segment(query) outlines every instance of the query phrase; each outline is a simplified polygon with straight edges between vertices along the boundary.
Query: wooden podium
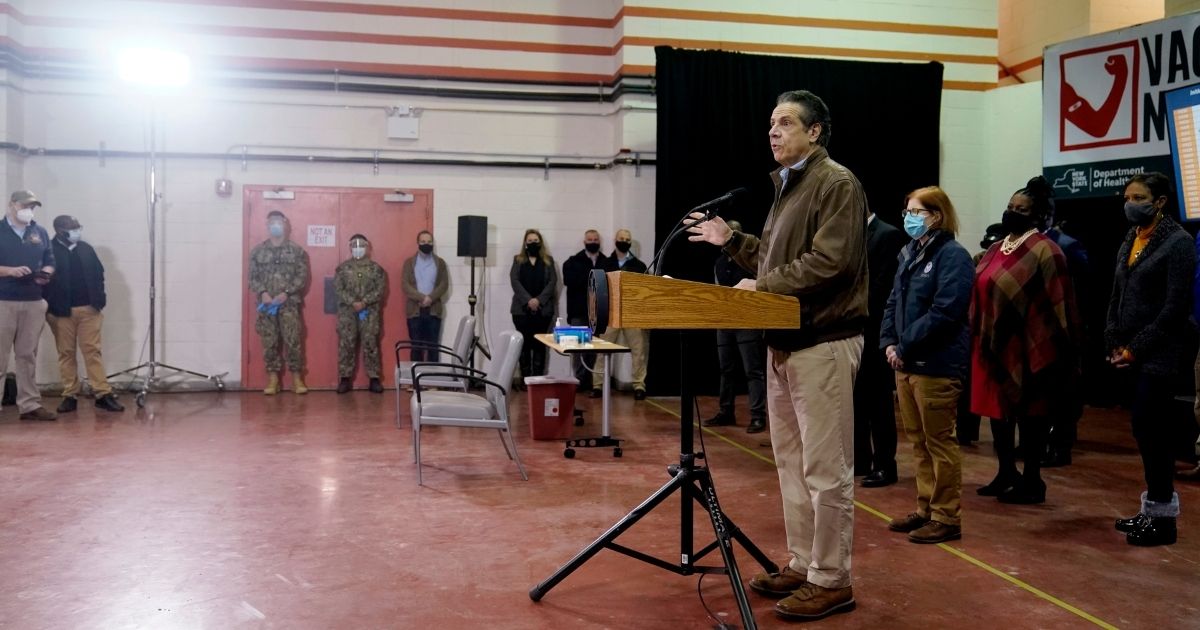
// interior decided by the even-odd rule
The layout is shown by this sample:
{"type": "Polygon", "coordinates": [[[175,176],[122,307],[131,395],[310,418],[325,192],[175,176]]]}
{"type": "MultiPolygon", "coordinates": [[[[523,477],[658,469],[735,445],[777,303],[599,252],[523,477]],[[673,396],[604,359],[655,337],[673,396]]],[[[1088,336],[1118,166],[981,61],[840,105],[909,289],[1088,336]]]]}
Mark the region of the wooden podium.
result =
{"type": "MultiPolygon", "coordinates": [[[[696,453],[693,446],[694,392],[687,374],[691,344],[681,343],[681,395],[680,461],[667,467],[671,479],[545,580],[531,589],[530,598],[536,601],[602,549],[609,549],[680,575],[711,573],[728,575],[745,629],[756,630],[756,625],[735,560],[732,544],[735,539],[769,574],[779,570],[721,510],[709,469],[696,461],[705,459],[704,452],[696,453]],[[614,542],[616,538],[678,490],[681,494],[679,563],[669,562],[614,542]],[[708,512],[716,540],[697,551],[693,542],[692,502],[708,512]],[[702,566],[694,563],[716,549],[722,554],[723,566],[702,566]]],[[[800,327],[800,306],[797,298],[635,273],[594,271],[589,282],[589,313],[594,332],[599,335],[610,326],[621,328],[692,330],[715,329],[792,329],[800,327]]]]}

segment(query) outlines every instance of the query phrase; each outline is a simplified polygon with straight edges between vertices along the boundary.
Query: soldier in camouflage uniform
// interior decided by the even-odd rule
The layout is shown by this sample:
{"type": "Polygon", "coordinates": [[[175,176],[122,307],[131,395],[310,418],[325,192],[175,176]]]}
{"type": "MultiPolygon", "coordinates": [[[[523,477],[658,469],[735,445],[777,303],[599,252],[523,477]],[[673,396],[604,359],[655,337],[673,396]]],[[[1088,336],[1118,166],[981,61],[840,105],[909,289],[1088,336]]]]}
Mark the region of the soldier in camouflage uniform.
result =
{"type": "Polygon", "coordinates": [[[339,354],[339,383],[336,391],[342,394],[351,390],[358,346],[362,346],[364,367],[370,380],[369,389],[375,393],[382,393],[380,344],[381,322],[380,306],[387,284],[386,271],[369,257],[369,243],[364,235],[356,234],[350,240],[352,258],[339,264],[335,273],[335,288],[338,299],[338,314],[337,327],[339,354]]]}
{"type": "Polygon", "coordinates": [[[263,394],[274,395],[280,391],[279,374],[283,366],[283,354],[293,378],[293,389],[296,394],[304,394],[308,391],[303,379],[304,365],[302,343],[301,292],[309,280],[309,263],[306,251],[287,237],[288,222],[286,216],[276,209],[267,214],[269,238],[251,250],[249,266],[249,288],[258,303],[258,313],[255,328],[262,341],[265,365],[269,380],[263,394]]]}

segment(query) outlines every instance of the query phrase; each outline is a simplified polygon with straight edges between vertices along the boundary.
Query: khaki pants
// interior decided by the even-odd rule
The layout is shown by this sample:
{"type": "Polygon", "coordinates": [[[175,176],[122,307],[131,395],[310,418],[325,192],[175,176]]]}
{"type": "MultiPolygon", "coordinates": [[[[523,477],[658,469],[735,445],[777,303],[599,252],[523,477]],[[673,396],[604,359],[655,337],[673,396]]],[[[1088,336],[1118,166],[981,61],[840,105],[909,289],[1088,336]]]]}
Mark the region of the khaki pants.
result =
{"type": "Polygon", "coordinates": [[[103,320],[103,314],[90,306],[72,307],[70,317],[57,317],[47,313],[46,320],[55,339],[64,397],[76,397],[82,388],[78,376],[77,349],[82,354],[89,383],[96,398],[112,394],[112,389],[106,378],[101,349],[101,331],[103,320]]]}
{"type": "Polygon", "coordinates": [[[44,316],[48,305],[43,299],[35,301],[0,301],[0,375],[6,373],[9,353],[13,352],[15,359],[14,371],[17,383],[17,405],[21,414],[35,410],[41,406],[40,394],[36,382],[36,358],[39,340],[45,324],[44,316]]]}
{"type": "Polygon", "coordinates": [[[854,523],[853,442],[854,427],[853,396],[854,383],[862,354],[863,336],[823,343],[792,353],[771,350],[767,374],[769,425],[781,490],[788,547],[793,558],[790,563],[792,569],[807,576],[808,581],[826,588],[841,588],[851,585],[851,556],[854,523]]]}
{"type": "Polygon", "coordinates": [[[918,497],[917,515],[949,525],[957,526],[961,524],[961,483],[962,459],[956,435],[958,398],[963,393],[960,379],[919,375],[898,371],[895,376],[903,428],[913,447],[918,497]]]}
{"type": "MultiPolygon", "coordinates": [[[[611,328],[599,337],[609,342],[629,347],[631,353],[633,386],[635,390],[645,390],[645,382],[647,366],[647,349],[648,343],[646,331],[641,329],[611,328]]],[[[598,370],[593,375],[592,388],[597,389],[603,388],[603,380],[598,370]]],[[[606,367],[606,374],[611,378],[613,374],[613,365],[610,361],[606,367]]],[[[612,359],[614,355],[604,354],[605,360],[612,359]]]]}

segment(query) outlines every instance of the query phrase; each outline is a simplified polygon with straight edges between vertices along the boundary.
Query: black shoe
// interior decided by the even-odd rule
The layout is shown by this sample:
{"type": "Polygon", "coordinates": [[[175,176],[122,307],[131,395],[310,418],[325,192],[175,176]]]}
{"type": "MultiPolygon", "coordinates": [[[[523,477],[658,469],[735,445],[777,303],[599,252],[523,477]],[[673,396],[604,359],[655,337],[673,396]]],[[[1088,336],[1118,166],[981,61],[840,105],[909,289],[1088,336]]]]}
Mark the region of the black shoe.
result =
{"type": "Polygon", "coordinates": [[[746,430],[748,434],[760,433],[766,430],[767,426],[765,419],[752,419],[746,430]]]}
{"type": "Polygon", "coordinates": [[[1149,523],[1150,519],[1143,513],[1140,512],[1132,517],[1124,519],[1119,519],[1115,521],[1115,530],[1125,533],[1129,533],[1139,529],[1149,523]]]}
{"type": "Polygon", "coordinates": [[[1144,547],[1175,544],[1177,538],[1176,517],[1148,517],[1140,528],[1126,534],[1127,544],[1144,547]]]}
{"type": "Polygon", "coordinates": [[[384,389],[379,378],[370,378],[368,388],[369,391],[373,393],[383,393],[384,389]]]}
{"type": "Polygon", "coordinates": [[[123,412],[125,409],[112,394],[108,394],[95,400],[95,406],[96,408],[111,412],[123,412]]]}
{"type": "Polygon", "coordinates": [[[1000,494],[997,498],[1000,503],[1026,505],[1045,503],[1046,484],[1042,481],[1030,482],[1020,481],[1007,491],[1000,494]]]}
{"type": "Polygon", "coordinates": [[[343,394],[349,392],[352,388],[352,382],[350,378],[340,378],[336,391],[339,394],[343,394]]]}
{"type": "Polygon", "coordinates": [[[728,426],[736,425],[736,418],[732,415],[719,413],[717,415],[702,421],[701,425],[705,427],[728,426]]]}
{"type": "Polygon", "coordinates": [[[1072,462],[1071,452],[1068,450],[1050,450],[1042,460],[1041,465],[1042,468],[1051,468],[1069,466],[1072,462]]]}
{"type": "Polygon", "coordinates": [[[1012,473],[998,473],[996,477],[987,485],[979,487],[976,491],[979,496],[998,496],[1012,488],[1019,479],[1019,475],[1012,473]]]}
{"type": "Polygon", "coordinates": [[[57,413],[66,413],[75,412],[77,409],[77,399],[74,397],[64,397],[57,409],[57,413]]]}
{"type": "Polygon", "coordinates": [[[645,390],[641,389],[635,389],[634,396],[635,400],[640,401],[645,400],[646,396],[645,390]]]}
{"type": "Polygon", "coordinates": [[[897,483],[898,479],[897,472],[894,469],[890,470],[876,470],[865,476],[861,483],[862,487],[867,488],[885,487],[897,483]]]}
{"type": "Polygon", "coordinates": [[[590,398],[594,399],[602,397],[602,390],[598,388],[591,389],[590,398]]]}

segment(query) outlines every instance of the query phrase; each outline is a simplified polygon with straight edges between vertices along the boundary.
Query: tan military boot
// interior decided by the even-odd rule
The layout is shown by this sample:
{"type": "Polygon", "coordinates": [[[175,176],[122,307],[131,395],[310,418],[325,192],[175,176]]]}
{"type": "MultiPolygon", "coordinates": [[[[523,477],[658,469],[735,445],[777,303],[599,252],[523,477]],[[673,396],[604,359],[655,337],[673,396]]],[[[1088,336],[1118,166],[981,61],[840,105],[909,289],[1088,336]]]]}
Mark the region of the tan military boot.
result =
{"type": "Polygon", "coordinates": [[[272,396],[277,394],[280,390],[280,385],[279,374],[276,372],[269,372],[268,374],[269,380],[267,385],[263,391],[265,395],[272,396]]]}
{"type": "Polygon", "coordinates": [[[303,379],[301,374],[295,373],[293,376],[293,390],[296,395],[303,395],[307,393],[308,389],[303,379]]]}

